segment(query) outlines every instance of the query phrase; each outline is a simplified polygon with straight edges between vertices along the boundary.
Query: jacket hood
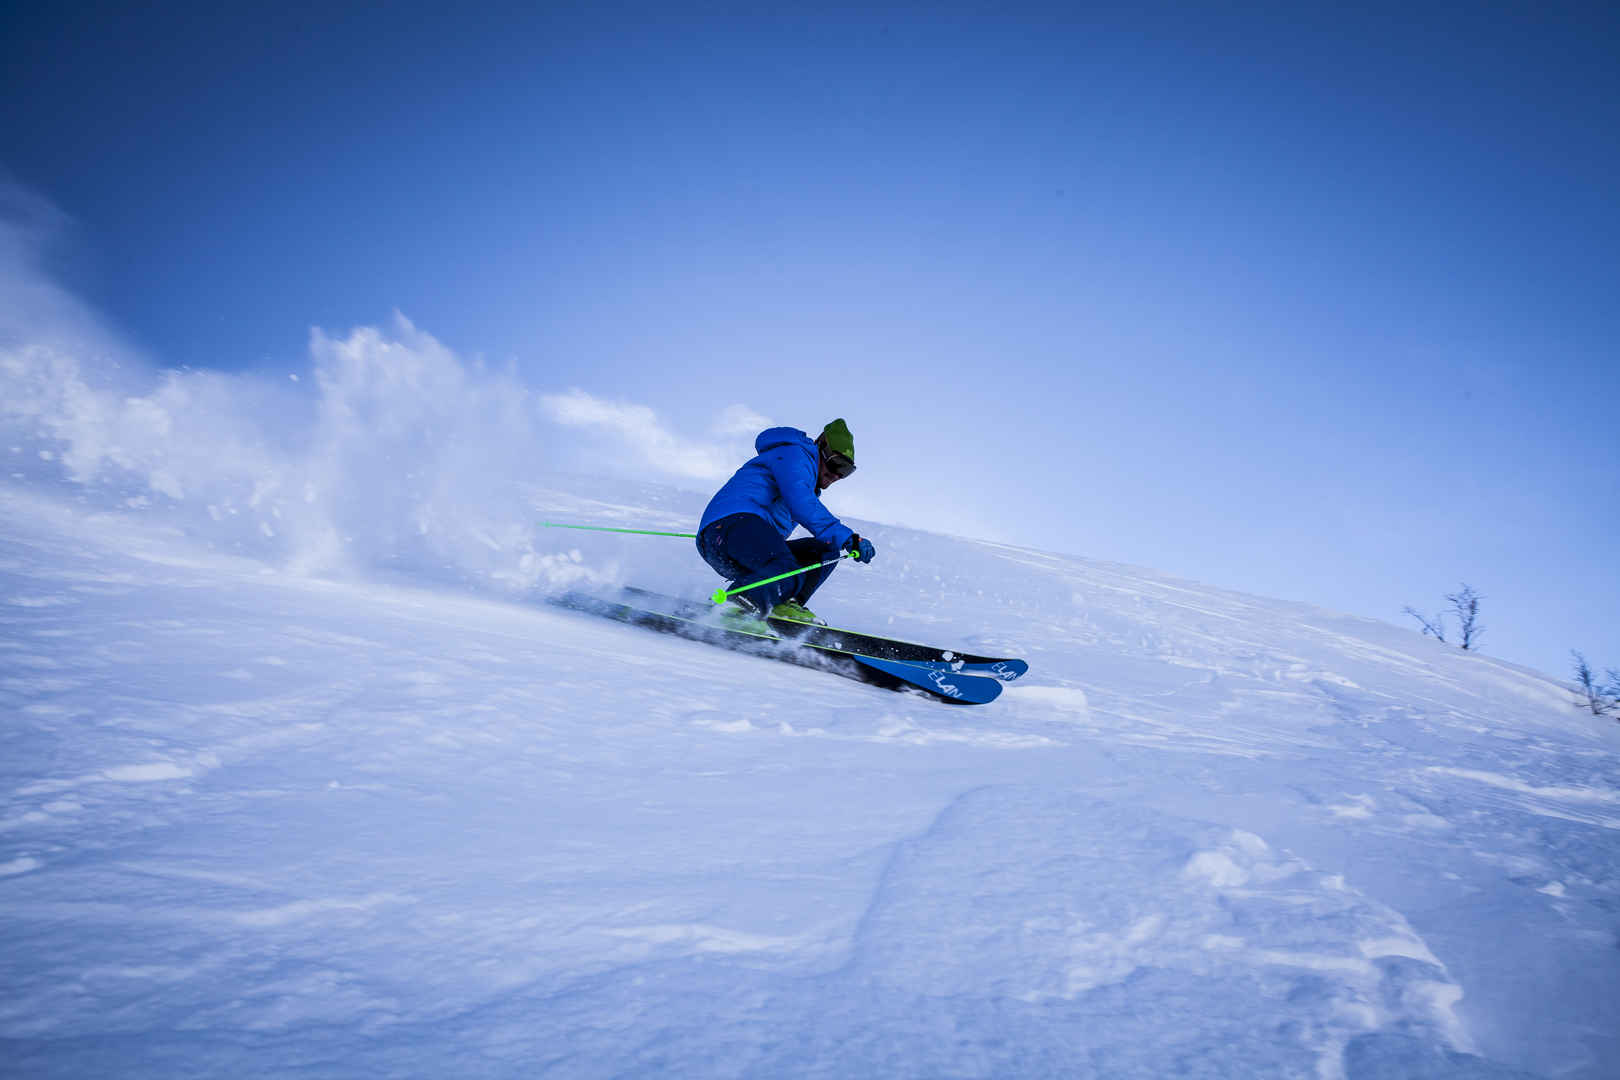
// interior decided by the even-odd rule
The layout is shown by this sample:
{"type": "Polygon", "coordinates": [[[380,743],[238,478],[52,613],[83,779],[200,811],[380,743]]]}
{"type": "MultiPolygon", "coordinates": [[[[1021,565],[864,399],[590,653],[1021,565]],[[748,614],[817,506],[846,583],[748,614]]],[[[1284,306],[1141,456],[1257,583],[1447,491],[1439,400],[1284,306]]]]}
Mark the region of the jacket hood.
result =
{"type": "Polygon", "coordinates": [[[778,446],[793,445],[802,446],[814,453],[814,443],[804,431],[784,426],[764,430],[755,439],[755,454],[762,454],[778,446]]]}

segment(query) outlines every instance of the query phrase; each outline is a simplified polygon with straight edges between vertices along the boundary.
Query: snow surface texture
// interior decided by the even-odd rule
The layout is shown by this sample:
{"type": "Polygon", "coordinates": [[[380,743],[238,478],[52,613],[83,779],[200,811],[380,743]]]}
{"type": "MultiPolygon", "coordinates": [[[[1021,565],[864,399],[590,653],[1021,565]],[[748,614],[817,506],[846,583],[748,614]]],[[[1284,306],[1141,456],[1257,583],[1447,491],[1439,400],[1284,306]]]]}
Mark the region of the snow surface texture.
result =
{"type": "Polygon", "coordinates": [[[881,544],[876,564],[840,569],[814,605],[839,623],[1029,660],[1033,671],[987,708],[953,707],[548,607],[551,591],[627,581],[695,595],[714,583],[683,540],[557,533],[543,519],[690,529],[704,496],[601,479],[580,480],[499,460],[498,447],[531,438],[521,402],[406,336],[317,342],[322,394],[301,448],[287,448],[246,421],[282,412],[263,387],[195,374],[117,389],[45,350],[3,353],[9,469],[0,503],[0,1075],[21,1077],[354,1076],[1612,1077],[1620,1074],[1620,727],[1580,713],[1553,679],[1386,625],[1168,579],[1147,571],[855,521],[881,544]]]}

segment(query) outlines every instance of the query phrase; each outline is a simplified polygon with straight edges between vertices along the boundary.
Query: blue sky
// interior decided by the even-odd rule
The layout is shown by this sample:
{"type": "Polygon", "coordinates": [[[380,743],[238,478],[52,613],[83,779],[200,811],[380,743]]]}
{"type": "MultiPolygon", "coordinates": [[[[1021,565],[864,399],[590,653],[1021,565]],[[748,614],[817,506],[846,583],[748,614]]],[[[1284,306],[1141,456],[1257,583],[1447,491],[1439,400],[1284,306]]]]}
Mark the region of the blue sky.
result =
{"type": "Polygon", "coordinates": [[[907,523],[1154,567],[1213,583],[1401,622],[1404,603],[1431,609],[1463,579],[1486,593],[1487,651],[1564,675],[1568,648],[1620,667],[1615,535],[1620,528],[1619,335],[1620,18],[1599,6],[1396,5],[1317,14],[1295,5],[1024,8],[1022,14],[845,7],[778,15],[769,7],[580,5],[514,13],[490,7],[289,12],[238,5],[203,15],[66,4],[0,15],[0,167],[73,221],[52,272],[161,364],[292,372],[308,366],[309,330],[384,323],[396,309],[463,355],[513,363],[531,385],[648,405],[675,429],[701,430],[728,404],[806,428],[842,414],[856,431],[864,499],[907,523]]]}

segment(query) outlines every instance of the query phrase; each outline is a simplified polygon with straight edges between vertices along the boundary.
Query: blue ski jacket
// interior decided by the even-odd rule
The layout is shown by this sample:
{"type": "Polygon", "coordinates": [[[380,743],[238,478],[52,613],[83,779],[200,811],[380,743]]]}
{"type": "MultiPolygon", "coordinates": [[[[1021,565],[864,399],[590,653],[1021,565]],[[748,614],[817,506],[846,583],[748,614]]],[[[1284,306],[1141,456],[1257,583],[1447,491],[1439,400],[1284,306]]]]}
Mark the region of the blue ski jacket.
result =
{"type": "Polygon", "coordinates": [[[702,516],[698,532],[711,523],[735,513],[749,513],[769,521],[785,539],[799,523],[833,552],[840,551],[854,534],[819,500],[817,486],[819,467],[818,451],[813,439],[803,431],[788,427],[776,427],[760,432],[755,441],[756,457],[744,464],[713,496],[702,516]]]}

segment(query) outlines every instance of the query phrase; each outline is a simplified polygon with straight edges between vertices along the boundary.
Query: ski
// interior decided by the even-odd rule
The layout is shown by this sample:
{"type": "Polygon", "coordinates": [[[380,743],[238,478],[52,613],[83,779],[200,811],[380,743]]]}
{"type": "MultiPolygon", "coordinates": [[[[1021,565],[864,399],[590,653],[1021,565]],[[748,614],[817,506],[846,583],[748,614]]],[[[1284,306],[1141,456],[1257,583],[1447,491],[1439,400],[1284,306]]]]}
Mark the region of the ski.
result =
{"type": "Polygon", "coordinates": [[[829,671],[872,685],[894,690],[920,690],[946,702],[961,704],[985,704],[995,699],[1002,689],[998,679],[952,670],[946,665],[908,663],[811,642],[724,627],[713,622],[713,608],[635,590],[624,590],[617,599],[572,592],[550,600],[559,606],[709,643],[736,651],[829,671]],[[670,601],[668,610],[650,598],[670,601]]]}
{"type": "MultiPolygon", "coordinates": [[[[958,673],[992,678],[1008,683],[1028,672],[1028,664],[1023,659],[982,656],[835,627],[774,618],[767,621],[779,634],[804,644],[826,647],[881,659],[917,664],[958,673]]],[[[706,610],[706,606],[634,587],[623,589],[628,600],[680,612],[683,616],[696,617],[706,610]]]]}
{"type": "MultiPolygon", "coordinates": [[[[914,666],[995,679],[1001,682],[1011,682],[1028,672],[1028,663],[1020,659],[999,659],[986,662],[969,662],[962,660],[914,660],[898,661],[914,666]]],[[[875,640],[879,642],[886,640],[880,638],[875,640]]]]}

